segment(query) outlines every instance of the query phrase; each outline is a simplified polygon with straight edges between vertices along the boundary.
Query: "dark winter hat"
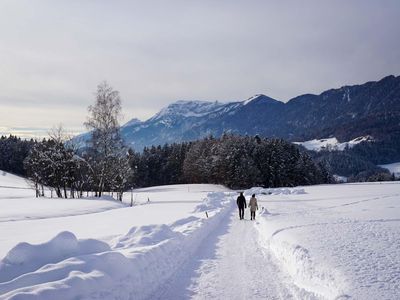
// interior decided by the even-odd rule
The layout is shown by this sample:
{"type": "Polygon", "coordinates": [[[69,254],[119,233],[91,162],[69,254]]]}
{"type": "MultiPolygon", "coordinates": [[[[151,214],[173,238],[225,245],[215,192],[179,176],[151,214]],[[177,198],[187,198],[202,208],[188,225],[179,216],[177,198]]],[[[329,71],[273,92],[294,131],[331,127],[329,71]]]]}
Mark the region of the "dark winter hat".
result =
{"type": "Polygon", "coordinates": [[[255,197],[255,194],[253,194],[252,197],[255,197]]]}

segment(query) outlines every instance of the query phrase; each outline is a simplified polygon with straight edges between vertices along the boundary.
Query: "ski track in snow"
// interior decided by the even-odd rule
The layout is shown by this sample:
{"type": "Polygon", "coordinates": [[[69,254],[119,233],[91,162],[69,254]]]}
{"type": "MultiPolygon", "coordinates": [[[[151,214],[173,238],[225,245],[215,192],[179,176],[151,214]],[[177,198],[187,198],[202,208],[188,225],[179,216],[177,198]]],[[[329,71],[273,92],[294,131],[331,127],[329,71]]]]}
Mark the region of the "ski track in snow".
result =
{"type": "Polygon", "coordinates": [[[195,254],[173,277],[170,281],[163,286],[148,299],[259,299],[293,299],[292,291],[294,287],[289,287],[288,281],[278,268],[268,251],[260,245],[258,232],[254,226],[255,221],[249,221],[249,216],[244,220],[239,220],[236,209],[225,218],[218,229],[210,234],[208,238],[204,241],[195,254]]]}
{"type": "Polygon", "coordinates": [[[336,208],[348,206],[353,205],[361,204],[361,203],[373,201],[380,200],[387,198],[397,197],[400,196],[400,194],[396,193],[397,194],[392,194],[383,196],[375,197],[357,201],[349,202],[339,205],[332,206],[323,208],[319,208],[319,210],[322,210],[336,208]]]}
{"type": "Polygon", "coordinates": [[[273,237],[282,232],[285,231],[293,229],[297,229],[306,227],[321,226],[333,225],[352,224],[362,223],[389,222],[399,222],[400,220],[400,219],[376,219],[378,220],[373,220],[355,221],[351,221],[331,222],[324,222],[307,224],[294,226],[291,226],[279,229],[272,233],[271,237],[273,237]]]}

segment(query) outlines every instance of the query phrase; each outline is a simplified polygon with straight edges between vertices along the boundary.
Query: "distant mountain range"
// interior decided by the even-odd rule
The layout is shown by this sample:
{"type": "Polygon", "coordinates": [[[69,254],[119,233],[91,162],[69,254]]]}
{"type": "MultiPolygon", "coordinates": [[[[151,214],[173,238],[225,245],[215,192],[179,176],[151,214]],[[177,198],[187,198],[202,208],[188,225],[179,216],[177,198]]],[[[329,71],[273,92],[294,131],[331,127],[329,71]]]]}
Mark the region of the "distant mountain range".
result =
{"type": "MultiPolygon", "coordinates": [[[[121,134],[128,145],[136,150],[141,150],[146,146],[185,141],[195,140],[210,135],[218,137],[225,132],[243,135],[258,135],[268,137],[284,138],[290,141],[304,141],[308,140],[335,137],[341,142],[349,141],[361,136],[370,136],[376,139],[384,139],[394,134],[400,134],[400,76],[387,76],[379,81],[327,90],[319,95],[307,94],[296,97],[285,103],[260,94],[243,101],[226,103],[199,101],[178,101],[169,105],[151,118],[143,122],[137,119],[133,119],[121,127],[121,134]]],[[[86,137],[82,135],[79,139],[86,137]]]]}

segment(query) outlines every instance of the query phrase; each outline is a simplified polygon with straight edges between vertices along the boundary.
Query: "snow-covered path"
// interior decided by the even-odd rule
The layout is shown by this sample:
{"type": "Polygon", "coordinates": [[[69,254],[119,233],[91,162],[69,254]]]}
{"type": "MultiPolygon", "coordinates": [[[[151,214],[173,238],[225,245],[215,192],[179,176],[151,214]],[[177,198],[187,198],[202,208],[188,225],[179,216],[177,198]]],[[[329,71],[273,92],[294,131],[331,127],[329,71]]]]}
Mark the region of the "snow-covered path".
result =
{"type": "MultiPolygon", "coordinates": [[[[246,197],[256,193],[260,207],[256,221],[251,221],[247,209],[244,221],[239,221],[235,201],[237,194],[220,186],[206,185],[182,185],[157,187],[135,190],[134,207],[116,202],[103,200],[34,198],[29,190],[0,188],[0,258],[0,299],[141,299],[304,299],[311,300],[334,299],[400,299],[400,221],[400,182],[387,182],[266,189],[257,187],[244,191],[246,197]]],[[[22,180],[11,178],[9,187],[22,180]]],[[[127,194],[125,203],[129,204],[131,195],[127,194]]],[[[0,180],[9,178],[0,174],[0,180]]]]}
{"type": "Polygon", "coordinates": [[[221,223],[220,227],[209,236],[195,254],[166,285],[162,286],[156,294],[150,298],[155,299],[290,299],[291,295],[285,283],[287,282],[266,249],[261,247],[259,241],[259,234],[250,218],[246,216],[244,221],[239,219],[235,208],[221,223]]]}

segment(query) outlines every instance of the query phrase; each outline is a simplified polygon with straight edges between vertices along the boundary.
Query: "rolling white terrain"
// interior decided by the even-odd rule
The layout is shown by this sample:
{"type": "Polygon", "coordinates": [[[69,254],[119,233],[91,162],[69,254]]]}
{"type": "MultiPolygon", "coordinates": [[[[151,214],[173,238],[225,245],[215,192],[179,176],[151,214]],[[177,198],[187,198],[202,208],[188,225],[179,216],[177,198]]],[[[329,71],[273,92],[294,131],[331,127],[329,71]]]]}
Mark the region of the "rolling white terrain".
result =
{"type": "Polygon", "coordinates": [[[125,194],[123,203],[113,200],[108,196],[103,199],[52,199],[48,197],[35,199],[33,192],[22,178],[0,171],[0,299],[247,299],[400,299],[400,182],[328,185],[274,189],[253,188],[245,191],[246,199],[255,192],[260,208],[254,221],[250,221],[248,209],[244,220],[238,219],[235,202],[238,193],[217,185],[186,185],[164,186],[135,190],[132,195],[134,207],[130,207],[131,193],[125,194]]]}

